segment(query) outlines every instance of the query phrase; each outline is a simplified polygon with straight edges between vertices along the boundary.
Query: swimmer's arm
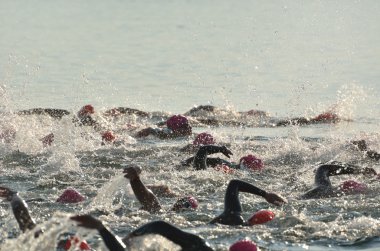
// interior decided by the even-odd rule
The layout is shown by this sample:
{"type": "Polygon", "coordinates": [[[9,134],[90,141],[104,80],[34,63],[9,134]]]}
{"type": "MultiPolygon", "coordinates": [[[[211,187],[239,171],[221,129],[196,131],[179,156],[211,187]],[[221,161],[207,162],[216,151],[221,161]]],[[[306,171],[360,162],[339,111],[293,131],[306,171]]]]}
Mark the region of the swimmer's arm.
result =
{"type": "Polygon", "coordinates": [[[77,215],[69,218],[79,223],[78,226],[79,226],[90,229],[94,229],[98,230],[98,231],[106,245],[110,251],[125,251],[125,246],[120,239],[113,234],[105,227],[101,221],[95,218],[90,215],[77,215]]]}
{"type": "Polygon", "coordinates": [[[372,174],[376,175],[376,171],[372,168],[362,168],[358,166],[350,165],[343,165],[329,164],[327,165],[323,165],[324,167],[328,169],[328,176],[332,176],[348,174],[372,174]]]}
{"type": "Polygon", "coordinates": [[[19,196],[18,195],[16,191],[12,191],[12,190],[6,187],[0,187],[0,197],[6,198],[11,204],[12,210],[17,222],[18,222],[20,228],[23,232],[33,229],[36,225],[34,221],[31,217],[28,210],[26,202],[19,196]]]}
{"type": "Polygon", "coordinates": [[[130,233],[127,239],[129,239],[133,237],[140,236],[148,234],[157,234],[162,236],[166,238],[176,244],[180,246],[184,249],[191,247],[198,247],[198,250],[202,250],[204,251],[208,250],[212,250],[201,238],[196,235],[189,233],[185,232],[174,226],[170,224],[163,221],[154,221],[156,222],[151,222],[144,225],[130,233]]]}
{"type": "Polygon", "coordinates": [[[206,145],[201,147],[200,147],[194,159],[193,165],[195,169],[199,170],[208,168],[207,167],[207,155],[217,153],[222,153],[227,157],[229,158],[232,153],[227,147],[223,146],[210,145],[206,145]]]}
{"type": "Polygon", "coordinates": [[[11,204],[12,210],[15,217],[18,223],[20,228],[23,232],[33,229],[36,225],[34,221],[30,215],[28,210],[25,201],[16,194],[14,194],[13,196],[12,194],[11,204]]]}
{"type": "Polygon", "coordinates": [[[158,212],[161,208],[161,206],[157,198],[152,192],[152,191],[147,188],[143,183],[139,177],[137,177],[133,179],[130,179],[130,183],[136,197],[142,205],[143,209],[148,211],[152,213],[158,212]]]}
{"type": "Polygon", "coordinates": [[[114,235],[105,227],[98,229],[98,231],[106,245],[110,251],[125,251],[125,245],[114,235]]]}
{"type": "MultiPolygon", "coordinates": [[[[156,196],[144,185],[139,176],[139,172],[138,171],[140,167],[131,165],[130,167],[124,169],[123,174],[124,172],[124,177],[130,180],[130,183],[136,197],[142,205],[144,210],[146,210],[150,212],[158,212],[161,208],[161,206],[156,196]]],[[[141,168],[140,171],[141,173],[141,168]]]]}

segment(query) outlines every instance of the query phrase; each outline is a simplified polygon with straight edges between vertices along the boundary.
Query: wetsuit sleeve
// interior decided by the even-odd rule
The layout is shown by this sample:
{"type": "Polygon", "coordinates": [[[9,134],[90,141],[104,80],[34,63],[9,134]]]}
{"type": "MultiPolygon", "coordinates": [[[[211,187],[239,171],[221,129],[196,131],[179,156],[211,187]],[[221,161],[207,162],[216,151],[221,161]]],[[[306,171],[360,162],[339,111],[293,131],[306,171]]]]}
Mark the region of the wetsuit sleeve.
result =
{"type": "Polygon", "coordinates": [[[186,250],[213,251],[204,240],[198,236],[190,233],[185,232],[170,224],[163,221],[155,221],[146,224],[133,231],[129,236],[140,236],[148,234],[157,234],[162,236],[166,238],[174,243],[178,245],[184,250],[186,250]]]}
{"type": "Polygon", "coordinates": [[[194,158],[193,167],[197,170],[202,170],[207,169],[207,155],[221,152],[226,148],[222,146],[211,145],[201,146],[200,148],[196,154],[196,155],[194,158]]]}
{"type": "Polygon", "coordinates": [[[331,186],[331,182],[329,178],[331,176],[341,175],[348,174],[356,174],[360,173],[361,169],[359,167],[353,166],[346,166],[338,164],[325,164],[327,165],[322,165],[318,167],[315,177],[315,184],[318,186],[331,186]]]}
{"type": "Polygon", "coordinates": [[[140,178],[141,177],[137,177],[133,179],[130,179],[130,183],[136,197],[142,205],[142,208],[152,213],[158,212],[161,208],[161,206],[157,198],[143,183],[140,178]]]}
{"type": "Polygon", "coordinates": [[[125,251],[125,245],[113,234],[106,228],[105,227],[99,230],[98,231],[101,236],[107,247],[110,251],[125,251]]]}
{"type": "Polygon", "coordinates": [[[263,190],[251,184],[241,180],[231,180],[228,185],[225,196],[225,207],[224,211],[227,212],[240,212],[242,211],[239,199],[239,192],[242,192],[254,194],[263,197],[265,197],[267,193],[263,190]]]}
{"type": "Polygon", "coordinates": [[[13,194],[11,200],[11,205],[13,213],[19,225],[20,229],[24,232],[27,230],[29,230],[33,229],[36,225],[34,221],[30,215],[29,212],[27,208],[27,204],[16,194],[13,194]]]}
{"type": "Polygon", "coordinates": [[[262,197],[266,196],[267,192],[249,183],[239,180],[231,180],[228,185],[226,190],[224,204],[224,210],[222,214],[212,220],[210,223],[219,223],[227,225],[241,225],[245,223],[241,215],[242,210],[239,198],[239,192],[244,192],[254,194],[262,197]]]}

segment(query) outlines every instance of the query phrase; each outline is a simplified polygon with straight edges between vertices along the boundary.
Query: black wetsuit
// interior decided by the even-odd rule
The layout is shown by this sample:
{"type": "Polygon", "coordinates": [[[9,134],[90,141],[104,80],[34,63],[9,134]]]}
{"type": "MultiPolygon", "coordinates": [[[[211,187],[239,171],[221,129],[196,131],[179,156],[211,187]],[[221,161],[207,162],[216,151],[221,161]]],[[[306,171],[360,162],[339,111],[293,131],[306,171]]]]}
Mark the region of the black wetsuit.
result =
{"type": "Polygon", "coordinates": [[[21,115],[47,115],[53,117],[51,118],[61,119],[63,116],[71,114],[70,113],[70,112],[66,110],[60,109],[42,108],[34,108],[32,109],[19,111],[18,114],[21,115]]]}
{"type": "Polygon", "coordinates": [[[163,221],[155,221],[146,224],[133,231],[130,235],[131,237],[136,236],[140,236],[148,234],[157,234],[162,236],[166,238],[176,244],[180,246],[182,251],[214,251],[203,239],[196,235],[189,233],[185,232],[170,224],[163,221]]]}
{"type": "Polygon", "coordinates": [[[249,183],[239,180],[231,180],[228,185],[225,195],[225,199],[224,202],[225,204],[223,213],[217,217],[213,219],[210,223],[218,223],[228,225],[245,225],[245,222],[241,215],[242,210],[241,205],[239,199],[239,192],[244,192],[253,194],[265,197],[267,193],[263,190],[249,183]]]}
{"type": "Polygon", "coordinates": [[[104,227],[104,228],[98,230],[98,231],[101,236],[107,247],[110,251],[125,251],[125,245],[120,242],[108,229],[104,227]]]}
{"type": "Polygon", "coordinates": [[[202,170],[207,169],[208,166],[214,167],[215,166],[222,164],[226,165],[233,168],[239,168],[239,165],[237,165],[227,161],[220,158],[208,158],[207,156],[210,154],[220,153],[227,148],[224,146],[208,145],[204,145],[206,146],[201,146],[194,157],[189,158],[181,163],[184,165],[189,165],[192,163],[194,168],[197,170],[202,170]]]}
{"type": "Polygon", "coordinates": [[[335,162],[331,164],[326,164],[319,166],[316,172],[315,177],[315,183],[316,187],[310,190],[300,197],[304,199],[320,198],[338,196],[343,193],[334,189],[329,178],[331,176],[341,175],[348,174],[357,174],[361,171],[360,167],[352,165],[345,165],[341,163],[335,162]]]}

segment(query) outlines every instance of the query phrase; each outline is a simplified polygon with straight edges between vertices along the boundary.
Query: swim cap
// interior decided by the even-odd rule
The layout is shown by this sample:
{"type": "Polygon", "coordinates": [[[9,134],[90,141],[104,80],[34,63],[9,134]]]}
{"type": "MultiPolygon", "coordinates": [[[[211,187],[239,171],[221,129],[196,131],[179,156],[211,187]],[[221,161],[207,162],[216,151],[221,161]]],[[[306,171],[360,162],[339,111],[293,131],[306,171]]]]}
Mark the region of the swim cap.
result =
{"type": "Polygon", "coordinates": [[[102,135],[102,140],[108,142],[113,142],[116,138],[112,131],[105,131],[107,132],[103,132],[102,135]]]}
{"type": "Polygon", "coordinates": [[[177,131],[181,129],[188,128],[189,126],[188,119],[185,117],[181,115],[175,115],[171,117],[166,121],[166,123],[168,128],[174,131],[177,131]]]}
{"type": "Polygon", "coordinates": [[[248,155],[243,157],[242,157],[239,162],[239,165],[246,168],[257,171],[259,171],[263,169],[264,165],[262,160],[252,155],[248,155]]]}
{"type": "Polygon", "coordinates": [[[91,250],[91,248],[88,243],[84,239],[81,243],[80,240],[77,236],[72,236],[70,237],[69,237],[65,244],[64,249],[64,250],[68,250],[70,249],[72,244],[74,244],[76,247],[79,244],[79,250],[91,250]],[[80,242],[80,244],[78,243],[80,242]]]}
{"type": "Polygon", "coordinates": [[[196,209],[198,206],[198,201],[192,196],[188,196],[181,198],[175,203],[174,207],[183,208],[187,208],[196,209]]]}
{"type": "Polygon", "coordinates": [[[76,203],[81,202],[85,200],[85,197],[79,193],[79,192],[72,188],[67,188],[57,200],[56,202],[65,203],[76,203]]]}
{"type": "Polygon", "coordinates": [[[215,144],[215,141],[212,135],[206,132],[204,132],[199,134],[198,134],[196,138],[194,139],[193,144],[194,145],[206,145],[215,144]]]}
{"type": "Polygon", "coordinates": [[[274,219],[275,215],[272,211],[266,210],[260,210],[252,215],[248,220],[249,225],[263,224],[270,221],[274,219]]]}
{"type": "Polygon", "coordinates": [[[358,193],[363,192],[367,190],[367,186],[366,184],[357,182],[353,180],[346,180],[339,186],[342,191],[345,192],[356,192],[358,193]]]}
{"type": "Polygon", "coordinates": [[[78,115],[82,115],[93,114],[94,112],[94,107],[91,105],[86,105],[82,107],[78,113],[78,115]]]}
{"type": "Polygon", "coordinates": [[[231,174],[235,172],[235,170],[224,164],[221,164],[216,166],[213,168],[217,171],[220,171],[225,173],[227,174],[231,174]]]}
{"type": "Polygon", "coordinates": [[[257,247],[255,243],[249,240],[240,240],[234,243],[234,244],[230,246],[229,251],[257,251],[257,247]]]}

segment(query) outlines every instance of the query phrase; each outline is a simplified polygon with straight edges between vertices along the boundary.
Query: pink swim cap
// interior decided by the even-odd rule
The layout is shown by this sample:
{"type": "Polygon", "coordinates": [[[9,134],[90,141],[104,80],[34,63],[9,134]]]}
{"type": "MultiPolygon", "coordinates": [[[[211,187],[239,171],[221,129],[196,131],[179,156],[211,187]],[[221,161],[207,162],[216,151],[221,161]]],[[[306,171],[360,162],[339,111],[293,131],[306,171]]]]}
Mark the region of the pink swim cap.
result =
{"type": "Polygon", "coordinates": [[[102,140],[108,142],[113,142],[116,138],[112,131],[105,131],[107,132],[103,132],[102,135],[102,140]]]}
{"type": "Polygon", "coordinates": [[[275,215],[272,211],[266,210],[260,210],[252,215],[248,220],[249,225],[263,224],[270,221],[274,219],[275,215]]]}
{"type": "Polygon", "coordinates": [[[234,243],[234,244],[230,246],[229,251],[257,251],[257,245],[253,242],[249,240],[240,240],[234,243]]]}
{"type": "Polygon", "coordinates": [[[239,165],[243,166],[249,169],[256,171],[260,171],[263,169],[264,165],[263,161],[260,159],[252,155],[248,155],[243,157],[242,157],[239,162],[239,165]]]}
{"type": "Polygon", "coordinates": [[[349,180],[345,181],[339,186],[342,191],[347,193],[352,192],[361,193],[359,192],[364,192],[367,190],[367,186],[366,184],[357,182],[353,180],[349,180]]]}
{"type": "Polygon", "coordinates": [[[189,126],[188,119],[185,117],[181,115],[175,115],[171,117],[166,121],[166,123],[168,128],[174,131],[176,131],[190,127],[189,126]]]}
{"type": "Polygon", "coordinates": [[[194,139],[193,144],[194,145],[206,145],[215,144],[215,141],[212,135],[206,132],[204,132],[199,134],[198,134],[196,138],[194,139]]]}
{"type": "Polygon", "coordinates": [[[78,113],[78,115],[82,115],[93,114],[94,112],[94,107],[91,105],[86,105],[82,107],[78,113]]]}
{"type": "Polygon", "coordinates": [[[85,200],[85,197],[79,193],[79,192],[72,188],[67,188],[57,200],[56,202],[65,203],[76,203],[81,202],[85,200]]]}

